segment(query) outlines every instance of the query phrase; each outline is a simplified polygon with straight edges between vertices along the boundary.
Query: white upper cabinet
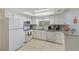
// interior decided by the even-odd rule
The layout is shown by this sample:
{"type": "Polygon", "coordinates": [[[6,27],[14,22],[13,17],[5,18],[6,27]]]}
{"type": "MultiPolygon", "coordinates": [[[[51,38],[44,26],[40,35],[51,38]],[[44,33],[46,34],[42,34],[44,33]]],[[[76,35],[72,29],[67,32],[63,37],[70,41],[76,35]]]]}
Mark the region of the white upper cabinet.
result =
{"type": "Polygon", "coordinates": [[[32,24],[36,24],[36,18],[34,17],[33,16],[30,20],[31,25],[32,24]]]}
{"type": "Polygon", "coordinates": [[[62,15],[53,15],[51,16],[50,17],[50,24],[56,24],[59,25],[57,24],[62,25],[64,24],[64,16],[62,15]]]}
{"type": "Polygon", "coordinates": [[[63,25],[64,23],[64,16],[62,15],[58,15],[54,17],[54,24],[58,24],[63,25]]]}
{"type": "Polygon", "coordinates": [[[34,18],[31,19],[31,24],[39,24],[40,21],[49,21],[50,23],[50,25],[56,24],[59,25],[57,24],[62,25],[64,24],[64,19],[65,21],[64,16],[63,14],[58,14],[60,15],[55,15],[45,16],[34,18]]]}
{"type": "Polygon", "coordinates": [[[54,24],[55,20],[54,22],[54,16],[50,16],[50,24],[54,24]]]}

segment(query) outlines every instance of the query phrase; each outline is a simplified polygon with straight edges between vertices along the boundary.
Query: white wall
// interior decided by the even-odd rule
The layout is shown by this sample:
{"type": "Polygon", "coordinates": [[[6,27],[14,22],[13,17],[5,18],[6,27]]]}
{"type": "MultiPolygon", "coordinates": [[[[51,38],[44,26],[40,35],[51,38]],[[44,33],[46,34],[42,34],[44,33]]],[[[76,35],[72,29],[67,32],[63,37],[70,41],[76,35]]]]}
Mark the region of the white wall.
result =
{"type": "Polygon", "coordinates": [[[65,19],[63,20],[65,20],[65,24],[69,24],[70,25],[70,29],[75,28],[73,29],[77,29],[76,30],[75,34],[79,34],[79,9],[77,8],[75,9],[69,9],[64,12],[65,19]],[[78,24],[74,24],[73,21],[75,17],[76,16],[78,20],[78,24]]]}
{"type": "Polygon", "coordinates": [[[78,8],[76,9],[69,9],[64,12],[65,20],[65,22],[69,24],[73,24],[73,21],[75,17],[76,16],[79,22],[79,9],[78,8]]]}
{"type": "Polygon", "coordinates": [[[8,18],[5,17],[5,13],[4,9],[0,8],[0,51],[4,50],[8,50],[9,44],[8,45],[9,40],[8,42],[9,39],[9,35],[8,37],[9,34],[8,27],[8,18]]]}
{"type": "Polygon", "coordinates": [[[79,9],[77,8],[75,9],[67,9],[64,11],[65,12],[57,15],[51,15],[50,18],[51,24],[55,23],[55,24],[59,23],[60,24],[67,24],[72,25],[73,24],[73,20],[76,15],[77,18],[79,23],[79,9]]]}

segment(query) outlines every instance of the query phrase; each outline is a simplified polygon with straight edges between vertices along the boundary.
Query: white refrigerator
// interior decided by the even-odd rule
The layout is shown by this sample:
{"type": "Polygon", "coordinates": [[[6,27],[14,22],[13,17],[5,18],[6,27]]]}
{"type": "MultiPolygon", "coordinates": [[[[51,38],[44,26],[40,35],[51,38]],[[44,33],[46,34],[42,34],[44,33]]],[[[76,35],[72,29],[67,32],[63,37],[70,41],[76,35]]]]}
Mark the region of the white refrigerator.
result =
{"type": "Polygon", "coordinates": [[[9,17],[9,51],[15,51],[15,50],[20,48],[23,44],[25,41],[25,34],[23,30],[23,21],[24,20],[20,19],[9,17]]]}

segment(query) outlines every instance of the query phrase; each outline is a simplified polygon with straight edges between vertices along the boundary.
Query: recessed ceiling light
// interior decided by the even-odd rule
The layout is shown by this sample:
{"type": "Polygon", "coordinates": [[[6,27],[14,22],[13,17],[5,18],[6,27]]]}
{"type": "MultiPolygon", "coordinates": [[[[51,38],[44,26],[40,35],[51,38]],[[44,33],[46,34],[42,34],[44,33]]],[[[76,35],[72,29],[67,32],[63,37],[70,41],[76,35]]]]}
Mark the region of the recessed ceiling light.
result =
{"type": "Polygon", "coordinates": [[[50,10],[51,9],[43,9],[39,10],[33,12],[38,12],[50,10]]]}

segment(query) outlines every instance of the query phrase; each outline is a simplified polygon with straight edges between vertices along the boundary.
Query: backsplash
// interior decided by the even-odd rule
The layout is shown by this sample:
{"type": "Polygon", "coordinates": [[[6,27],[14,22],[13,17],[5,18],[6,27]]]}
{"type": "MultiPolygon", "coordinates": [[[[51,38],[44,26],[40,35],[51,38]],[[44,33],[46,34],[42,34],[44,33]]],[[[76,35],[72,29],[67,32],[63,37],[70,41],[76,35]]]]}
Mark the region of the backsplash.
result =
{"type": "Polygon", "coordinates": [[[73,9],[69,10],[65,13],[64,12],[65,19],[64,20],[65,24],[69,25],[70,30],[69,31],[76,34],[79,34],[79,8],[78,10],[76,9],[71,10],[73,9]],[[74,23],[75,16],[78,21],[78,23],[74,23]]]}

